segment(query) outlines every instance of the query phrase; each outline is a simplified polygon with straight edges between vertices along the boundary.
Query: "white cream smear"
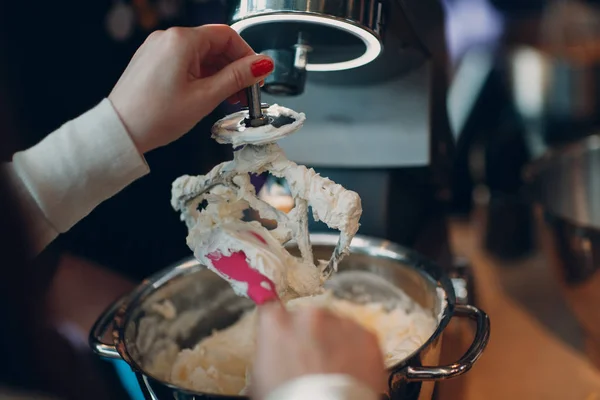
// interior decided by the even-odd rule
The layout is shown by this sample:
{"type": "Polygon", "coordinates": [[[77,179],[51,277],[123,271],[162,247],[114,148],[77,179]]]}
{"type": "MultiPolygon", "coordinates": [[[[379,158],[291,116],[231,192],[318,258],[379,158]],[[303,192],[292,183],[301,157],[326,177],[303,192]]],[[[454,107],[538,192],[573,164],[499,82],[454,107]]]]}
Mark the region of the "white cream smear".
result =
{"type": "Polygon", "coordinates": [[[304,113],[298,113],[288,108],[273,104],[263,112],[269,116],[275,118],[282,116],[294,118],[294,122],[278,127],[268,124],[263,126],[248,128],[240,123],[247,116],[247,112],[241,111],[230,115],[216,122],[212,129],[212,136],[218,143],[225,144],[231,144],[235,147],[247,144],[259,145],[264,144],[271,143],[295,132],[302,126],[306,118],[304,113]]]}

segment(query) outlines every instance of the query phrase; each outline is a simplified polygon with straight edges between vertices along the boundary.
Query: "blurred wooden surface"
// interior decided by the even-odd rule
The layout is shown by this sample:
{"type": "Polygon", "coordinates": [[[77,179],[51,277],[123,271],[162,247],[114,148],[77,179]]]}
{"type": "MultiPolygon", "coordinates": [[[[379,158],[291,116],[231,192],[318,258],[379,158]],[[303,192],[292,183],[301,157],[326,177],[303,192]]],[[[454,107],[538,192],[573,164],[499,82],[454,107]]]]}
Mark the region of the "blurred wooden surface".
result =
{"type": "MultiPolygon", "coordinates": [[[[481,222],[475,217],[474,222],[452,221],[451,226],[452,245],[456,254],[468,257],[472,265],[476,281],[477,305],[490,315],[492,329],[490,342],[484,354],[472,370],[462,377],[441,383],[439,400],[506,400],[535,399],[554,400],[600,400],[600,372],[594,369],[581,351],[577,349],[577,328],[564,305],[544,256],[539,253],[520,261],[507,264],[490,257],[481,247],[481,222]]],[[[470,336],[444,343],[454,351],[463,352],[470,342],[470,336]]]]}

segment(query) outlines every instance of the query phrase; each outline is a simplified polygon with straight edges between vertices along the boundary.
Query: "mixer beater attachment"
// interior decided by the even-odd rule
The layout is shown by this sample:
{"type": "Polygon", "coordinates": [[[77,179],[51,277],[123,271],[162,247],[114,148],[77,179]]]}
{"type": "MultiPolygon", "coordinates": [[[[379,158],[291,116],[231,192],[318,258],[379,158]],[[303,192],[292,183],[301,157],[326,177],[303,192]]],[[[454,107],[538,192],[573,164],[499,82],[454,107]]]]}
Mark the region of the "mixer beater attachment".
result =
{"type": "Polygon", "coordinates": [[[264,230],[262,234],[272,235],[282,246],[291,241],[296,241],[301,254],[301,263],[315,266],[308,230],[308,206],[312,207],[314,219],[323,221],[331,228],[340,230],[340,236],[331,258],[327,262],[319,261],[322,283],[335,271],[343,256],[349,253],[349,246],[359,227],[358,221],[362,212],[360,198],[357,193],[348,190],[328,179],[322,177],[313,170],[288,160],[276,141],[295,132],[301,128],[305,120],[305,115],[280,106],[260,103],[260,88],[258,84],[247,89],[248,107],[217,121],[212,130],[212,136],[218,143],[234,145],[234,160],[218,164],[206,176],[182,176],[173,183],[171,205],[178,211],[190,230],[199,224],[210,231],[216,222],[214,218],[202,218],[207,209],[198,210],[198,206],[205,201],[209,204],[227,203],[228,207],[237,202],[245,202],[242,207],[255,209],[262,218],[277,220],[277,228],[270,231],[264,230]],[[287,214],[280,211],[256,196],[255,188],[250,184],[249,174],[260,174],[266,172],[288,181],[296,206],[287,214]],[[227,187],[229,200],[223,201],[225,194],[219,188],[227,187]]]}

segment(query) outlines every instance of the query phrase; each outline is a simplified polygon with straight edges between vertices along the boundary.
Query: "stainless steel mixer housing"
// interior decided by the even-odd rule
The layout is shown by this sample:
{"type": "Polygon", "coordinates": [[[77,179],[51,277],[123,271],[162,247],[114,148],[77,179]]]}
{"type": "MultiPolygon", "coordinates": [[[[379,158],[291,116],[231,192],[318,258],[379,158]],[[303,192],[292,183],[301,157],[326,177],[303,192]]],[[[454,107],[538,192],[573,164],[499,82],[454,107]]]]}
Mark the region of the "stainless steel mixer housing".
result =
{"type": "Polygon", "coordinates": [[[265,82],[264,90],[275,95],[298,95],[303,93],[307,72],[351,71],[340,75],[347,79],[366,77],[379,67],[392,64],[396,73],[406,72],[426,59],[441,53],[439,40],[434,39],[443,24],[439,24],[443,17],[441,7],[437,1],[399,0],[390,1],[372,0],[324,0],[318,1],[296,0],[243,0],[230,3],[231,24],[257,52],[268,54],[274,58],[276,65],[274,72],[265,82]]]}

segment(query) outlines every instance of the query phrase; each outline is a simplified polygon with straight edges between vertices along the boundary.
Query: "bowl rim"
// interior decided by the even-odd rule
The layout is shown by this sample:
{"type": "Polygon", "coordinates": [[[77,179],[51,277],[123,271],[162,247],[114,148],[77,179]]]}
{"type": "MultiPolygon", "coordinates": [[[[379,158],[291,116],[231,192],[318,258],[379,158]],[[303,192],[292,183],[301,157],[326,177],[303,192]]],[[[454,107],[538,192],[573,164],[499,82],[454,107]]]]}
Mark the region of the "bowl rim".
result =
{"type": "MultiPolygon", "coordinates": [[[[391,375],[396,374],[409,365],[410,360],[432,344],[441,334],[448,324],[454,313],[456,301],[454,287],[449,277],[445,274],[440,266],[417,252],[388,240],[361,235],[357,235],[352,239],[349,252],[397,261],[416,270],[425,280],[430,282],[437,290],[442,289],[445,295],[441,317],[436,328],[429,338],[418,348],[402,360],[386,370],[391,375]]],[[[199,267],[206,268],[192,256],[190,256],[152,275],[141,282],[130,294],[125,302],[117,311],[113,320],[112,338],[117,351],[121,357],[135,372],[143,375],[160,384],[180,393],[192,396],[209,396],[215,399],[248,399],[243,395],[228,395],[205,392],[199,392],[178,386],[158,378],[149,373],[136,362],[129,352],[125,343],[125,331],[130,321],[132,314],[131,310],[137,308],[151,295],[158,289],[172,280],[197,272],[199,267]]],[[[314,233],[310,235],[311,244],[315,246],[335,246],[338,240],[338,235],[331,233],[314,233]]],[[[289,243],[285,246],[289,246],[296,243],[289,243]]]]}

